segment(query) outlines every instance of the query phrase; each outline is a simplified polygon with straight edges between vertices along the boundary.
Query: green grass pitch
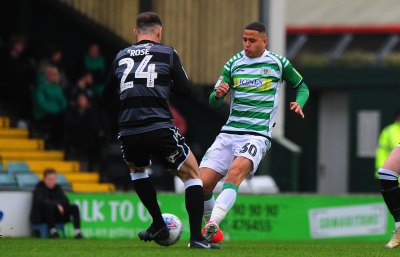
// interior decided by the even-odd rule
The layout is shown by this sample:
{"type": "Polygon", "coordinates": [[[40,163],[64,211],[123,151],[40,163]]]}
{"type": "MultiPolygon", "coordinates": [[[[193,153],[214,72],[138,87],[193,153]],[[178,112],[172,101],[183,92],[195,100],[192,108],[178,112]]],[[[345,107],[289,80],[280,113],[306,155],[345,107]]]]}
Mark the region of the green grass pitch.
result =
{"type": "Polygon", "coordinates": [[[154,256],[167,257],[171,256],[178,257],[194,257],[198,256],[217,257],[264,257],[268,256],[275,257],[304,257],[308,256],[313,257],[324,257],[328,256],[337,257],[357,256],[361,257],[400,256],[400,250],[396,249],[383,249],[384,242],[346,241],[307,241],[302,242],[296,241],[237,241],[223,242],[223,250],[195,250],[187,248],[187,242],[183,240],[171,247],[161,247],[152,242],[148,243],[141,242],[137,240],[119,239],[86,239],[82,240],[66,239],[51,240],[47,239],[13,238],[4,238],[0,240],[0,256],[9,257],[84,257],[149,257],[154,256]]]}

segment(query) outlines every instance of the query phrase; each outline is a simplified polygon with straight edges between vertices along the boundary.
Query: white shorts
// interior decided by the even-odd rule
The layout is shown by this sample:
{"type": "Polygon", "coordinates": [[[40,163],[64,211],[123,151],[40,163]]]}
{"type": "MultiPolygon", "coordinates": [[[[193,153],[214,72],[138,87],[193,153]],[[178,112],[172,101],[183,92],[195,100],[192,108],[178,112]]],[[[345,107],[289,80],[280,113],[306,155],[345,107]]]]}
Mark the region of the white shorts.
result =
{"type": "Polygon", "coordinates": [[[224,176],[226,175],[235,157],[242,156],[252,161],[253,165],[253,170],[249,174],[248,178],[252,178],[266,152],[271,147],[271,143],[269,139],[261,136],[249,135],[243,135],[220,133],[212,145],[205,154],[200,164],[200,168],[204,167],[212,169],[224,176]]]}

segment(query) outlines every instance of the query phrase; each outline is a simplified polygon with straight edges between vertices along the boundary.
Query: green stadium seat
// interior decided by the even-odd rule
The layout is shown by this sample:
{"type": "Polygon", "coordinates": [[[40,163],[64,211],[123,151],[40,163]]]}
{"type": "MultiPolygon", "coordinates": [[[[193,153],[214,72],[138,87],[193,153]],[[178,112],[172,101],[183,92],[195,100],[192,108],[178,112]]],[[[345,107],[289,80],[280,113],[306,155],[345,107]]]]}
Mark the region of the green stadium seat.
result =
{"type": "Polygon", "coordinates": [[[68,182],[65,176],[63,175],[65,174],[57,174],[57,184],[60,185],[63,190],[68,191],[72,191],[72,187],[71,186],[68,182]]]}
{"type": "Polygon", "coordinates": [[[16,182],[12,176],[6,173],[0,173],[0,190],[4,191],[5,190],[14,190],[18,189],[18,186],[16,182]]]}
{"type": "Polygon", "coordinates": [[[23,190],[33,190],[35,187],[40,181],[39,177],[35,174],[17,174],[16,177],[17,183],[19,188],[23,190]]]}
{"type": "Polygon", "coordinates": [[[17,174],[32,174],[32,173],[28,165],[24,162],[7,162],[7,172],[15,178],[17,174]]]}

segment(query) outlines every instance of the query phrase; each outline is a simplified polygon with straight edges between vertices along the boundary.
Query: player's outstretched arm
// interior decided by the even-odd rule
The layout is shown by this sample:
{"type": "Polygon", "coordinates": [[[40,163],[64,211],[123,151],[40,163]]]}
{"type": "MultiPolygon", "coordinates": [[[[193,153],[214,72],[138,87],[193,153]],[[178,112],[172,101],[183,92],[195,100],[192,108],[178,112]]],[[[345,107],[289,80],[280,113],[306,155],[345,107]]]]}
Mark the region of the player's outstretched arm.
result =
{"type": "Polygon", "coordinates": [[[297,87],[296,101],[290,103],[290,109],[299,115],[303,118],[304,118],[303,108],[308,99],[309,95],[309,91],[308,88],[304,82],[303,82],[297,87]]]}
{"type": "Polygon", "coordinates": [[[290,102],[290,110],[294,111],[296,113],[302,117],[303,119],[304,117],[304,113],[303,115],[302,107],[296,102],[290,102]]]}

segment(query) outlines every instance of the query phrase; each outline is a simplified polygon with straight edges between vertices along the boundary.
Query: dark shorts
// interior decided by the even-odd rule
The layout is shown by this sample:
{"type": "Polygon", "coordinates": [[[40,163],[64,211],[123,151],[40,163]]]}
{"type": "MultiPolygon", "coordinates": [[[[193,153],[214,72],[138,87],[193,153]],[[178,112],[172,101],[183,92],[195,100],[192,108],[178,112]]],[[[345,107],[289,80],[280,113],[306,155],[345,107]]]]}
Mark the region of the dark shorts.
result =
{"type": "Polygon", "coordinates": [[[156,157],[166,169],[179,169],[187,158],[190,151],[188,146],[186,145],[185,140],[179,133],[176,127],[168,128],[158,129],[144,133],[129,135],[119,137],[120,140],[123,157],[127,164],[132,163],[135,167],[140,168],[148,166],[151,164],[151,158],[156,157]]]}

